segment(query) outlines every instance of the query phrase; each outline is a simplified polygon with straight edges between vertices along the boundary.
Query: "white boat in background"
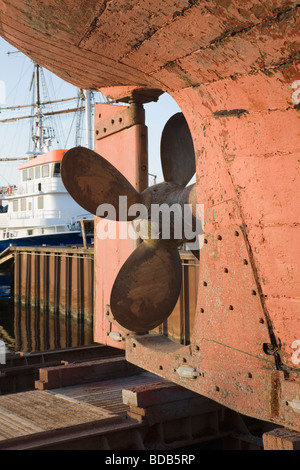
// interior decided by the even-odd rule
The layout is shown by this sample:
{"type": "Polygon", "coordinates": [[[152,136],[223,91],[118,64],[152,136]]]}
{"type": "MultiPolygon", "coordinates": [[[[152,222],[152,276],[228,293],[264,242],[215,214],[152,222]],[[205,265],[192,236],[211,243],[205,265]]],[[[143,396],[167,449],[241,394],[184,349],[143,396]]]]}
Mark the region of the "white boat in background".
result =
{"type": "MultiPolygon", "coordinates": [[[[50,150],[52,140],[54,136],[54,131],[44,126],[44,117],[49,114],[42,111],[43,103],[40,102],[40,66],[34,63],[35,93],[35,111],[33,116],[28,116],[34,119],[32,140],[34,145],[33,151],[28,152],[27,160],[18,167],[19,181],[17,185],[9,185],[0,189],[0,253],[11,245],[20,246],[36,246],[49,245],[53,246],[68,245],[86,245],[93,242],[93,215],[84,211],[67,192],[63,184],[60,173],[60,168],[65,149],[50,150]],[[87,226],[90,230],[85,232],[84,228],[87,226]]],[[[86,108],[78,107],[65,112],[73,112],[85,110],[87,126],[91,124],[90,112],[91,108],[90,97],[90,92],[81,90],[85,97],[86,108]]],[[[87,146],[91,147],[91,129],[87,127],[87,146]]],[[[12,159],[2,159],[10,161],[12,159]]]]}
{"type": "MultiPolygon", "coordinates": [[[[53,150],[30,159],[19,167],[20,179],[18,186],[10,186],[3,189],[0,203],[2,203],[0,215],[0,252],[10,245],[25,246],[56,245],[76,245],[83,244],[82,229],[82,220],[88,220],[93,221],[93,216],[82,209],[67,192],[63,184],[60,174],[61,161],[66,150],[53,150]]],[[[91,243],[93,237],[93,233],[86,233],[87,241],[91,243]]]]}

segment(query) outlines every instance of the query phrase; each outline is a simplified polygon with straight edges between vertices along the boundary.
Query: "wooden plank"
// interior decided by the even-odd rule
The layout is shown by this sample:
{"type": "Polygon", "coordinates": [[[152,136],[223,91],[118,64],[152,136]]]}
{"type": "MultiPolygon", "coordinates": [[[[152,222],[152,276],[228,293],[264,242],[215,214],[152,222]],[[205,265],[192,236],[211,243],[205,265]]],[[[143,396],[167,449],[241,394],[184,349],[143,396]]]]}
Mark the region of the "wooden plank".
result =
{"type": "MultiPolygon", "coordinates": [[[[49,367],[55,365],[59,366],[60,365],[70,363],[96,360],[112,357],[124,358],[124,354],[122,351],[116,350],[107,346],[95,344],[83,346],[41,351],[26,353],[21,352],[17,353],[8,353],[6,356],[6,364],[0,364],[0,374],[9,370],[22,370],[23,367],[33,367],[37,369],[41,367],[49,367]]],[[[10,340],[7,337],[7,342],[10,340]]]]}
{"type": "Polygon", "coordinates": [[[101,408],[73,401],[44,392],[40,391],[32,391],[9,395],[0,397],[0,442],[4,440],[57,429],[72,427],[93,422],[100,422],[104,424],[108,422],[119,422],[120,418],[115,414],[101,408]]]}
{"type": "Polygon", "coordinates": [[[145,388],[150,387],[154,384],[162,381],[163,379],[153,374],[146,372],[144,372],[138,375],[134,375],[127,377],[121,377],[110,380],[102,380],[102,381],[85,384],[80,384],[62,388],[54,389],[48,392],[60,396],[65,396],[72,400],[73,400],[104,408],[115,413],[123,413],[129,410],[129,406],[123,401],[122,392],[124,388],[142,386],[145,388]]]}
{"type": "Polygon", "coordinates": [[[7,253],[6,256],[3,256],[4,251],[2,254],[2,257],[0,259],[0,265],[7,263],[8,261],[12,261],[14,257],[14,254],[12,253],[7,253]]]}
{"type": "Polygon", "coordinates": [[[0,407],[0,441],[31,434],[37,433],[43,431],[43,428],[35,423],[10,411],[0,407]]]}
{"type": "Polygon", "coordinates": [[[44,368],[40,370],[40,376],[38,381],[36,381],[36,388],[43,390],[47,390],[82,383],[87,383],[107,379],[111,379],[140,373],[142,370],[127,362],[124,358],[113,357],[108,359],[104,359],[74,364],[69,364],[60,366],[44,368]]]}
{"type": "Polygon", "coordinates": [[[6,355],[6,364],[0,365],[0,394],[5,394],[9,393],[22,392],[26,390],[33,390],[35,387],[35,382],[38,378],[39,371],[41,368],[65,365],[69,363],[97,360],[100,356],[102,359],[110,357],[115,357],[124,358],[124,353],[109,347],[101,345],[90,345],[81,347],[39,352],[27,354],[26,353],[10,354],[6,355]]]}
{"type": "MultiPolygon", "coordinates": [[[[10,247],[10,250],[14,253],[22,252],[36,253],[57,254],[55,253],[66,254],[74,254],[87,255],[92,258],[94,254],[94,248],[90,247],[86,249],[80,246],[64,247],[54,247],[49,245],[42,247],[43,246],[29,247],[10,247]]],[[[3,256],[4,251],[1,255],[3,256]]]]}

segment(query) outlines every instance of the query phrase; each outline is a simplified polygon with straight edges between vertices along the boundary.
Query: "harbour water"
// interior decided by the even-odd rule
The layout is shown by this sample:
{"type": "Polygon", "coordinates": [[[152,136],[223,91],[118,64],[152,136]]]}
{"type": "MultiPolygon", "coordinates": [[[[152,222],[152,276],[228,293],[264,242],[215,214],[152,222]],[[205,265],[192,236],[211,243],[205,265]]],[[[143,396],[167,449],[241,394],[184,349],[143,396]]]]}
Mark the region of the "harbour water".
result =
{"type": "Polygon", "coordinates": [[[64,348],[88,345],[93,343],[93,328],[92,321],[82,317],[79,311],[77,317],[68,313],[59,311],[51,311],[46,307],[42,308],[38,306],[25,305],[20,302],[15,302],[12,296],[10,278],[11,277],[0,275],[0,341],[4,342],[7,350],[11,352],[21,352],[26,353],[47,351],[64,348]]]}

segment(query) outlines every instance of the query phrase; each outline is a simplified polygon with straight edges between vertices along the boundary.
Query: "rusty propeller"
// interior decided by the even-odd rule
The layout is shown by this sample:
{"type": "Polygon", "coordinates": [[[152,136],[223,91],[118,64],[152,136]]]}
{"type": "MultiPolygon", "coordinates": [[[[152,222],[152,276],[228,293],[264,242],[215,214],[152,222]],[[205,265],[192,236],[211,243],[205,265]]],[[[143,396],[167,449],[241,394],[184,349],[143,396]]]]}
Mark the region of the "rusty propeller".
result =
{"type": "Polygon", "coordinates": [[[119,195],[127,196],[127,203],[129,207],[136,203],[142,203],[142,197],[122,174],[112,165],[105,159],[95,152],[83,147],[77,147],[67,151],[63,158],[61,170],[61,174],[63,182],[68,192],[79,205],[92,214],[97,215],[97,209],[101,203],[109,204],[115,208],[116,212],[116,220],[134,220],[134,217],[128,218],[126,213],[126,219],[121,218],[122,213],[119,209],[119,195]]]}
{"type": "Polygon", "coordinates": [[[125,329],[139,333],[147,332],[162,323],[172,312],[178,299],[182,283],[181,264],[178,248],[184,238],[178,239],[174,236],[174,228],[171,220],[168,240],[162,236],[164,227],[160,225],[161,221],[155,226],[152,216],[152,204],[160,205],[165,203],[170,206],[176,203],[183,205],[188,203],[196,205],[195,185],[185,187],[195,172],[195,156],[192,138],[186,121],[182,113],[177,113],[168,121],[162,133],[161,146],[161,160],[165,182],[152,186],[139,194],[118,170],[100,155],[88,149],[79,147],[69,150],[63,157],[61,173],[64,184],[67,190],[77,203],[86,210],[96,215],[99,204],[111,204],[116,210],[116,220],[131,220],[143,240],[133,252],[120,269],[112,289],[110,303],[114,319],[125,329]],[[119,196],[128,196],[128,208],[133,204],[140,203],[147,207],[149,216],[145,219],[139,219],[135,216],[123,218],[119,207],[119,196]]]}
{"type": "Polygon", "coordinates": [[[196,172],[195,161],[194,148],[192,138],[186,121],[182,113],[176,113],[167,122],[163,130],[161,141],[161,160],[164,179],[167,182],[172,182],[185,187],[196,172]]]}
{"type": "Polygon", "coordinates": [[[114,283],[111,294],[111,310],[114,317],[118,322],[122,326],[128,330],[138,332],[145,332],[151,330],[163,322],[169,315],[175,307],[179,294],[182,282],[181,275],[181,261],[176,245],[172,244],[167,244],[158,240],[144,240],[135,250],[122,266],[114,283]]]}

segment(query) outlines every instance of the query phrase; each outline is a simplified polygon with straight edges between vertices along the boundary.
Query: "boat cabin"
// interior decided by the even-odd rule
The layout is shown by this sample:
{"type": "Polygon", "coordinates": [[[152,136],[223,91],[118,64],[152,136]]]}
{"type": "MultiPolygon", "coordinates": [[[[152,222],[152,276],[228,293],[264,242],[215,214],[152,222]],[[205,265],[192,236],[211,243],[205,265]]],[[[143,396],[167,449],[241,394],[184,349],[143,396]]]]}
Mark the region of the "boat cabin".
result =
{"type": "Polygon", "coordinates": [[[9,186],[6,190],[6,194],[2,196],[2,207],[7,210],[0,212],[0,240],[7,240],[26,239],[30,237],[44,237],[38,240],[38,244],[43,243],[47,244],[49,241],[46,237],[63,236],[65,243],[69,243],[67,234],[74,236],[74,232],[80,232],[80,219],[91,218],[90,214],[80,207],[68,193],[63,184],[60,173],[61,162],[67,150],[59,149],[50,151],[32,158],[18,167],[20,178],[18,186],[9,186]]]}

